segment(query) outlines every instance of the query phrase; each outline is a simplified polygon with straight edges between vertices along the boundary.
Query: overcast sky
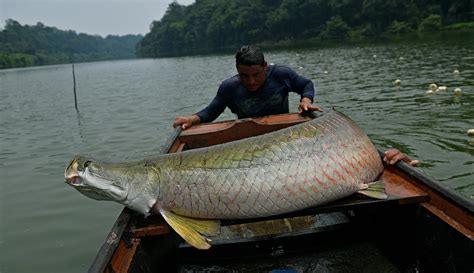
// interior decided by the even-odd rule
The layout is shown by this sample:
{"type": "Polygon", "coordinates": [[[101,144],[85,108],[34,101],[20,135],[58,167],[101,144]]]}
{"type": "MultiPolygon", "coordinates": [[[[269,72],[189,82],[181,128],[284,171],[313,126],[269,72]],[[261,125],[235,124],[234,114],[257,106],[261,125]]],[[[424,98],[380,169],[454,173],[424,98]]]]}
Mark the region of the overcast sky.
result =
{"type": "MultiPolygon", "coordinates": [[[[144,34],[148,33],[150,24],[154,20],[160,20],[164,14],[168,6],[174,0],[0,0],[0,29],[4,27],[6,19],[13,19],[24,25],[34,25],[38,22],[42,22],[45,26],[53,26],[63,30],[73,30],[79,33],[96,34],[100,35],[104,37],[107,35],[144,34]]],[[[188,5],[194,2],[194,0],[178,0],[177,2],[183,5],[188,5]]]]}

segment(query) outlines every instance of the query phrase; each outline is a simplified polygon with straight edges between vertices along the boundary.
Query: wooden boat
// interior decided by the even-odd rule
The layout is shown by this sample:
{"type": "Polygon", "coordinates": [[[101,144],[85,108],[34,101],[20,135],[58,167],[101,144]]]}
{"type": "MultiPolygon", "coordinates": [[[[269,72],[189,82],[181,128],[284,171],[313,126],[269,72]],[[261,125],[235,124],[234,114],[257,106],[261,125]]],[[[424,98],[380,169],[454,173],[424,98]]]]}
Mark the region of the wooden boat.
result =
{"type": "MultiPolygon", "coordinates": [[[[387,166],[378,179],[384,182],[389,200],[374,200],[359,196],[352,196],[336,202],[285,215],[244,221],[224,221],[220,235],[212,239],[212,249],[204,251],[195,249],[186,244],[158,215],[145,218],[126,208],[121,212],[88,272],[310,272],[360,272],[397,272],[473,272],[474,266],[474,205],[473,201],[451,190],[419,170],[401,162],[394,166],[387,166]]],[[[185,131],[176,131],[163,148],[163,152],[171,153],[228,142],[273,131],[306,121],[310,118],[296,114],[286,114],[259,118],[219,122],[195,126],[185,131]]]]}

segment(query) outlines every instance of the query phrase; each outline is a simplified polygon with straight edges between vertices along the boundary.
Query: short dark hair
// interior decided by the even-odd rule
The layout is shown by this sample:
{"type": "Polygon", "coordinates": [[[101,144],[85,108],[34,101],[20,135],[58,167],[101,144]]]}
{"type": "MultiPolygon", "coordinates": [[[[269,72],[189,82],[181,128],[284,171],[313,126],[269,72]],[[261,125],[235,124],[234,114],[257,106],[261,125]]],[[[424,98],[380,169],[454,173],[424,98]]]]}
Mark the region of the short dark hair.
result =
{"type": "Polygon", "coordinates": [[[254,65],[264,65],[265,62],[264,55],[260,48],[252,45],[243,45],[237,52],[235,56],[236,60],[236,65],[245,65],[249,66],[254,65]]]}

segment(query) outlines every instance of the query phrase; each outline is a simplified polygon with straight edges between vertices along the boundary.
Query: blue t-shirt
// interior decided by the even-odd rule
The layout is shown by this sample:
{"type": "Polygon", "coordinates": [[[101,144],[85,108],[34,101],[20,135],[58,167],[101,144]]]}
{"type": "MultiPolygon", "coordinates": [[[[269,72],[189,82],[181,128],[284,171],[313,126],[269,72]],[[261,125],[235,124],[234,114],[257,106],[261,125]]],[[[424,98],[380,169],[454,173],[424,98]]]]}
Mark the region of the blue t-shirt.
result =
{"type": "Polygon", "coordinates": [[[251,92],[246,89],[240,82],[239,75],[236,75],[222,82],[219,88],[216,96],[207,107],[197,113],[200,118],[201,123],[211,122],[217,118],[227,107],[240,118],[256,117],[277,114],[289,113],[288,100],[289,91],[295,92],[306,98],[313,100],[314,94],[314,87],[311,81],[299,75],[289,67],[281,65],[269,65],[265,81],[258,90],[251,92]]]}

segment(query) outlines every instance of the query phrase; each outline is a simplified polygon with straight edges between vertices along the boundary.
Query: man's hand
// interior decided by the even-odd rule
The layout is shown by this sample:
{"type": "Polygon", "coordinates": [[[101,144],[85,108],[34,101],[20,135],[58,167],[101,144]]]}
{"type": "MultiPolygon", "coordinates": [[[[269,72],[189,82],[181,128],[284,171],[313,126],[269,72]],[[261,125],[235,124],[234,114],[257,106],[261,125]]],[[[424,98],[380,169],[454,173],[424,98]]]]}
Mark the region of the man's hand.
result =
{"type": "Polygon", "coordinates": [[[409,164],[410,165],[414,166],[419,163],[419,161],[410,159],[409,157],[399,151],[400,150],[395,149],[391,148],[393,149],[389,149],[386,151],[384,153],[383,161],[387,163],[388,164],[393,165],[397,163],[397,162],[401,160],[409,164]]]}
{"type": "Polygon", "coordinates": [[[323,110],[321,107],[313,105],[312,104],[311,100],[308,98],[305,97],[301,99],[299,106],[299,114],[301,114],[304,112],[311,111],[309,112],[316,111],[323,112],[323,110]]]}
{"type": "Polygon", "coordinates": [[[176,118],[174,124],[173,122],[173,127],[182,126],[180,127],[184,130],[189,128],[196,124],[200,124],[200,120],[199,116],[195,115],[191,115],[193,116],[181,117],[183,116],[177,117],[176,118]]]}

